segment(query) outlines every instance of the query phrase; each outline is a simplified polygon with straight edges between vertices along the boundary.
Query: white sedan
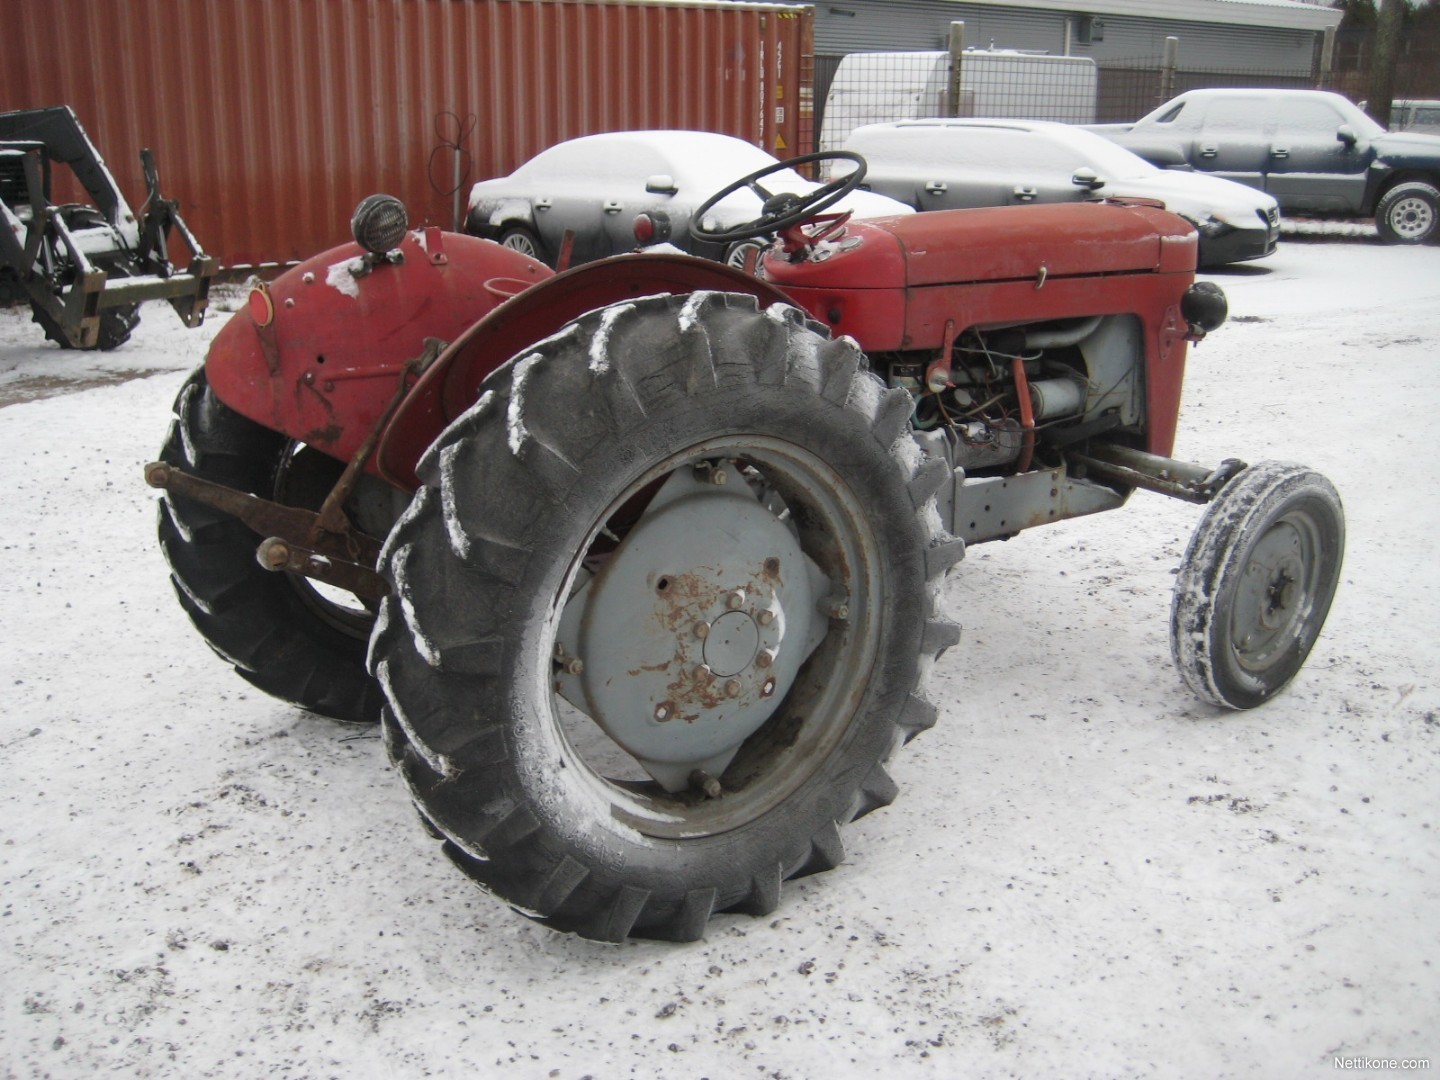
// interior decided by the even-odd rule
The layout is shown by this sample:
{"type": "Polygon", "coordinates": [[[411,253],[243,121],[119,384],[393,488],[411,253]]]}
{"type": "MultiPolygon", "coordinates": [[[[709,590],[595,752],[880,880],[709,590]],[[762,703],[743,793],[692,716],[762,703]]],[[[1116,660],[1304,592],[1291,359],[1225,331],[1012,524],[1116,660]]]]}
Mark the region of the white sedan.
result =
{"type": "MultiPolygon", "coordinates": [[[[480,182],[472,187],[465,231],[497,241],[554,265],[566,230],[574,231],[572,265],[629,251],[644,243],[664,241],[695,254],[739,264],[749,241],[713,245],[692,240],[687,229],[692,213],[713,194],[739,178],[778,164],[777,158],[742,140],[709,132],[654,130],[613,132],[586,136],[557,144],[529,160],[509,176],[480,182]],[[636,218],[647,218],[637,239],[636,218]]],[[[740,189],[710,209],[703,224],[707,232],[722,232],[762,216],[762,198],[750,189],[740,189]]],[[[913,207],[871,192],[854,191],[829,210],[867,218],[912,214],[913,207]]],[[[820,186],[787,169],[765,177],[764,189],[771,193],[810,194],[820,186]]]]}
{"type": "Polygon", "coordinates": [[[864,186],[923,210],[933,210],[1120,197],[1155,199],[1196,226],[1199,234],[1199,263],[1205,267],[1272,255],[1278,242],[1280,214],[1275,198],[1242,184],[1198,173],[1161,169],[1095,133],[1057,122],[1015,120],[935,119],[868,125],[854,131],[844,148],[861,154],[869,164],[864,186]]]}

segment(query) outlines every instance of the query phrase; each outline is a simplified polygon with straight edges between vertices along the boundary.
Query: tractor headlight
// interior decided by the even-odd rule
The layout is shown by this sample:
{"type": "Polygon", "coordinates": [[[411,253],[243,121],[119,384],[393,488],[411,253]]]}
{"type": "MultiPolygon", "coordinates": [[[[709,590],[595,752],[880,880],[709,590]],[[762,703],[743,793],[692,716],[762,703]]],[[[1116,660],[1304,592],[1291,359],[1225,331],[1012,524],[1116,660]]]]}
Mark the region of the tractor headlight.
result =
{"type": "Polygon", "coordinates": [[[1198,331],[1201,336],[1221,326],[1226,320],[1228,313],[1228,301],[1222,289],[1213,283],[1203,281],[1192,284],[1182,298],[1180,306],[1181,314],[1193,331],[1198,331]]]}
{"type": "Polygon", "coordinates": [[[384,255],[401,243],[408,229],[408,213],[403,203],[395,197],[383,194],[376,194],[367,197],[360,202],[352,215],[351,228],[354,239],[363,248],[374,255],[384,255]]]}

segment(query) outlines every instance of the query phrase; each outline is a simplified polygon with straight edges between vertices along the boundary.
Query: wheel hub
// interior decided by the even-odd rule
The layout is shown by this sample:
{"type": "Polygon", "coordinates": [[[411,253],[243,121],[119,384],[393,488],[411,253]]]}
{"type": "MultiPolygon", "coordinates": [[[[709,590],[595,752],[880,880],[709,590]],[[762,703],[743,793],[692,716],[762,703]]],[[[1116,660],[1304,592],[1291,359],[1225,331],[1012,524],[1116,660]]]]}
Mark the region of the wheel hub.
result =
{"type": "Polygon", "coordinates": [[[1432,225],[1433,212],[1429,204],[1418,198],[1406,198],[1397,203],[1392,214],[1391,221],[1396,232],[1403,236],[1412,237],[1426,233],[1432,225]]]}
{"type": "Polygon", "coordinates": [[[710,625],[703,647],[704,664],[718,677],[725,678],[739,674],[750,667],[758,654],[761,637],[759,624],[749,612],[732,611],[722,615],[710,625]]]}
{"type": "Polygon", "coordinates": [[[829,595],[829,580],[802,551],[791,529],[771,512],[732,468],[725,471],[738,482],[717,484],[721,471],[680,469],[666,481],[641,518],[600,571],[567,601],[557,636],[557,654],[580,660],[561,663],[556,686],[561,695],[587,714],[669,792],[688,788],[696,771],[718,778],[742,743],[771,716],[805,660],[825,636],[828,620],[817,611],[817,601],[829,595]]]}
{"type": "Polygon", "coordinates": [[[1239,659],[1248,666],[1263,666],[1292,641],[1303,621],[1308,594],[1304,584],[1306,577],[1306,548],[1303,534],[1291,523],[1282,520],[1264,535],[1250,557],[1234,611],[1234,639],[1238,644],[1239,659]]]}

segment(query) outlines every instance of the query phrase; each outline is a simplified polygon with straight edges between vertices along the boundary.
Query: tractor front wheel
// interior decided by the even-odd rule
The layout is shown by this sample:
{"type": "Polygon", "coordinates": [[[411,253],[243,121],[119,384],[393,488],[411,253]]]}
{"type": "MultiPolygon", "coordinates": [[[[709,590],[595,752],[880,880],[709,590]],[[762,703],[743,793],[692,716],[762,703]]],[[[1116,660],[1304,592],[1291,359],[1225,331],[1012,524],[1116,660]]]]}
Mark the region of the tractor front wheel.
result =
{"type": "Polygon", "coordinates": [[[1173,659],[1184,681],[1199,697],[1213,704],[1241,710],[1256,707],[1281,690],[1303,665],[1325,621],[1339,578],[1345,539],[1344,515],[1339,497],[1326,477],[1298,465],[1267,461],[1247,468],[1221,490],[1202,518],[1190,542],[1174,586],[1170,628],[1173,659]]]}
{"type": "Polygon", "coordinates": [[[370,660],[387,697],[386,735],[391,754],[450,857],[476,881],[554,928],[605,941],[633,936],[695,940],[715,912],[769,913],[777,904],[783,879],[835,867],[844,853],[836,827],[891,801],[897,791],[883,764],[902,740],[935,722],[919,685],[933,658],[956,639],[956,627],[935,615],[934,581],[963,548],[941,532],[931,498],[949,470],[926,462],[907,433],[911,401],[862,370],[854,343],[829,340],[793,307],[759,310],[750,296],[707,293],[645,299],[589,313],[490,376],[478,402],[443,433],[419,466],[424,485],[389,538],[382,567],[395,588],[382,606],[370,660]]]}

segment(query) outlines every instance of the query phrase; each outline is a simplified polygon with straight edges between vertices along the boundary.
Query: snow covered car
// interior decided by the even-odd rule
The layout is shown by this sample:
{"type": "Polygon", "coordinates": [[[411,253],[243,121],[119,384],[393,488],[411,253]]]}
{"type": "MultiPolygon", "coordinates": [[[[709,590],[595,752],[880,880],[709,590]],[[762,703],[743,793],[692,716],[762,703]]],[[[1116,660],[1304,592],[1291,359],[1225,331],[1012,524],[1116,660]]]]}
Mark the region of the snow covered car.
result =
{"type": "Polygon", "coordinates": [[[1276,200],[1265,193],[1220,178],[1160,169],[1095,133],[1057,122],[1016,120],[932,119],[868,125],[853,131],[844,148],[862,155],[870,165],[865,186],[925,211],[1029,203],[1051,203],[1111,197],[1134,197],[1162,200],[1167,209],[1191,222],[1199,231],[1199,264],[1207,267],[1271,255],[1278,241],[1280,213],[1276,200]]]}
{"type": "Polygon", "coordinates": [[[1221,176],[1273,194],[1284,210],[1374,216],[1379,237],[1387,243],[1416,244],[1440,240],[1440,136],[1409,131],[1388,131],[1345,97],[1332,92],[1294,89],[1197,89],[1179,95],[1132,124],[1096,125],[1089,128],[1159,165],[1221,176]]]}
{"type": "MultiPolygon", "coordinates": [[[[574,231],[571,265],[630,251],[638,245],[664,241],[690,253],[741,264],[748,248],[763,246],[756,240],[711,244],[691,239],[687,227],[692,213],[712,195],[736,179],[777,164],[777,158],[740,139],[715,133],[677,130],[619,131],[586,136],[556,144],[528,161],[509,176],[478,182],[472,187],[465,231],[523,252],[554,266],[566,230],[574,231]],[[642,235],[637,238],[636,219],[643,216],[642,235]]],[[[763,197],[752,189],[734,192],[711,209],[705,223],[707,231],[718,232],[760,217],[763,197]]],[[[857,190],[832,207],[865,219],[911,214],[912,208],[879,195],[857,190]]],[[[807,195],[819,187],[788,168],[764,178],[765,192],[807,195]]]]}

